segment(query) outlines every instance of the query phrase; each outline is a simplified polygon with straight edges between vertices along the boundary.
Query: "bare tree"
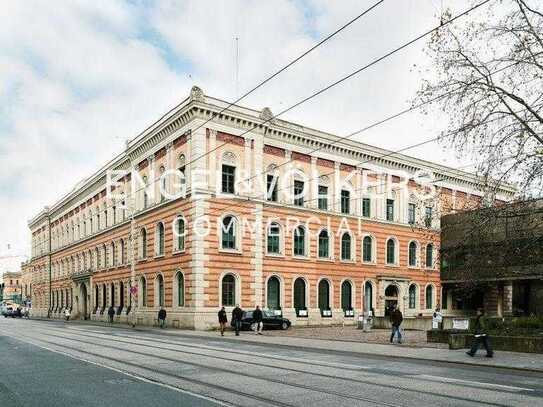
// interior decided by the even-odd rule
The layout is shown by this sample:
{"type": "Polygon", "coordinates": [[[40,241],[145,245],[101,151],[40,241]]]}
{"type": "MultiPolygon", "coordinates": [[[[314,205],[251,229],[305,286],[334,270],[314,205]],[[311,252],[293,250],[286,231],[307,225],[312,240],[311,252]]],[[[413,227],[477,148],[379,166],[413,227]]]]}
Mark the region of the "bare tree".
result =
{"type": "MultiPolygon", "coordinates": [[[[459,156],[471,156],[477,164],[477,173],[485,182],[488,197],[493,198],[499,186],[508,183],[515,183],[519,190],[519,197],[542,196],[543,189],[543,3],[536,0],[497,0],[492,2],[473,20],[463,20],[444,27],[430,39],[427,48],[436,76],[424,81],[414,103],[426,102],[438,98],[436,102],[430,103],[428,109],[440,109],[448,118],[448,127],[442,131],[441,144],[454,147],[459,156]]],[[[446,10],[441,18],[445,20],[451,15],[446,10]]]]}

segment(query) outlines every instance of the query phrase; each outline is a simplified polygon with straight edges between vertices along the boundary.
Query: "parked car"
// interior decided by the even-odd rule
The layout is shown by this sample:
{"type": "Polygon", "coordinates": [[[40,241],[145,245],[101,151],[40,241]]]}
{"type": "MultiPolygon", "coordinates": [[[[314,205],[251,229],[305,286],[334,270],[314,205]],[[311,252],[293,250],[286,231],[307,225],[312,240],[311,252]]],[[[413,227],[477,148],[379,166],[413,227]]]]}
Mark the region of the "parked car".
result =
{"type": "Polygon", "coordinates": [[[13,317],[14,311],[12,307],[3,307],[2,310],[2,314],[5,318],[9,317],[13,317]]]}
{"type": "MultiPolygon", "coordinates": [[[[287,330],[291,326],[291,322],[287,319],[276,315],[271,311],[263,310],[263,328],[267,330],[274,329],[278,329],[287,330]]],[[[254,322],[252,317],[253,313],[252,311],[246,311],[242,319],[242,330],[251,330],[254,322]]]]}

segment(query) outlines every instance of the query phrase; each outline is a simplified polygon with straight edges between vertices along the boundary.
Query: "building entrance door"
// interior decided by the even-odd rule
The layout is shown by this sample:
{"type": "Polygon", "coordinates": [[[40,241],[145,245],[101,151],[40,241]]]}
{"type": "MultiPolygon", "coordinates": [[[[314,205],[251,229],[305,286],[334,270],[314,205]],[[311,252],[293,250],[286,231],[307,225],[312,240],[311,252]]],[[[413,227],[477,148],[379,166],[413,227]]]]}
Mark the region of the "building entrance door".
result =
{"type": "Polygon", "coordinates": [[[385,290],[385,316],[391,315],[390,314],[392,310],[392,309],[398,306],[398,287],[392,284],[388,286],[387,286],[385,290]]]}
{"type": "Polygon", "coordinates": [[[83,282],[80,287],[80,291],[79,302],[80,307],[79,311],[80,319],[86,320],[87,318],[87,291],[86,286],[83,282]]]}

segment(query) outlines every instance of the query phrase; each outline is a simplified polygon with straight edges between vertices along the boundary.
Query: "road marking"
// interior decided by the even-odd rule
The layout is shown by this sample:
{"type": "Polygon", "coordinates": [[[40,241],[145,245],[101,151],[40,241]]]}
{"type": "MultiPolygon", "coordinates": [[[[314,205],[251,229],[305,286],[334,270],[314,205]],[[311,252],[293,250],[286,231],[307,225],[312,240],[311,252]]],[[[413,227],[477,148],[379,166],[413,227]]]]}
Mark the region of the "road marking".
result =
{"type": "MultiPolygon", "coordinates": [[[[61,351],[30,341],[25,341],[25,342],[54,353],[60,354],[64,356],[100,367],[108,369],[127,376],[147,383],[156,385],[181,393],[185,394],[214,403],[221,406],[232,407],[235,405],[227,403],[215,399],[173,386],[146,378],[142,376],[135,374],[97,362],[65,352],[61,351]]],[[[14,339],[21,340],[20,338],[16,338],[9,335],[4,335],[14,339]]]]}
{"type": "Polygon", "coordinates": [[[475,385],[483,387],[494,388],[500,388],[515,391],[529,391],[533,393],[534,389],[525,388],[513,386],[504,385],[493,383],[482,382],[467,380],[445,377],[429,375],[421,374],[423,375],[414,375],[413,377],[423,378],[428,380],[446,383],[455,383],[471,385],[475,385]]]}

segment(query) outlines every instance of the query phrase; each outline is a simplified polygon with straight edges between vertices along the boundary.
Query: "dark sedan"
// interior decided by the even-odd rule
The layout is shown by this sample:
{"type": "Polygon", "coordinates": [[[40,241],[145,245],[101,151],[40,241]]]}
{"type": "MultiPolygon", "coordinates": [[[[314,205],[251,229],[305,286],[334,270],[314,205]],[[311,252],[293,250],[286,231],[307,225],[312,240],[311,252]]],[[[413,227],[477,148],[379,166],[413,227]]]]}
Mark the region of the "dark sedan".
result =
{"type": "MultiPolygon", "coordinates": [[[[276,315],[270,311],[263,311],[263,328],[267,330],[274,329],[278,329],[287,330],[291,326],[291,322],[287,319],[276,315]]],[[[251,330],[254,323],[252,311],[248,311],[244,313],[242,320],[242,330],[251,330]]]]}

